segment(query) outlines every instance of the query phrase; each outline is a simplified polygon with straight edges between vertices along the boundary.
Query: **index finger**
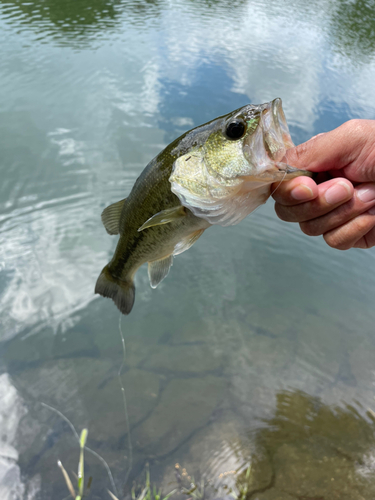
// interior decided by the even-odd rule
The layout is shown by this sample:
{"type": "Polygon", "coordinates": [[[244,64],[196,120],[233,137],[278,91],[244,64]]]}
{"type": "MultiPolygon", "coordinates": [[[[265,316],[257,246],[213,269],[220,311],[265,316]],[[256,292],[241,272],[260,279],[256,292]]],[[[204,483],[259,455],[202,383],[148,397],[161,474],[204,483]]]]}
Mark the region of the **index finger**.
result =
{"type": "Polygon", "coordinates": [[[318,187],[314,180],[308,177],[301,176],[288,181],[278,183],[274,183],[271,187],[272,196],[277,203],[286,206],[294,206],[315,199],[318,195],[318,187]]]}

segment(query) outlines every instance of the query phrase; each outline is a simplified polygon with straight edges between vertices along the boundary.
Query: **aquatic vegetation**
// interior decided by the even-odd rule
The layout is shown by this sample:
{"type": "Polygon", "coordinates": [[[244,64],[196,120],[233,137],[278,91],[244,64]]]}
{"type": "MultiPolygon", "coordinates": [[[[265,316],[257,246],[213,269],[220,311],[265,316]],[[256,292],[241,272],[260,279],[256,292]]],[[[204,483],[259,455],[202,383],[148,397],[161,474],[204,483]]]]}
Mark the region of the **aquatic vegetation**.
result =
{"type": "MultiPolygon", "coordinates": [[[[131,500],[167,500],[174,495],[186,497],[190,500],[205,500],[212,497],[212,493],[217,493],[217,488],[213,487],[211,482],[202,477],[198,480],[188,474],[186,470],[176,463],[175,467],[176,487],[166,494],[163,493],[161,488],[151,483],[151,478],[149,464],[146,464],[144,479],[133,483],[130,492],[131,500]]],[[[103,458],[91,449],[86,447],[86,442],[88,434],[88,429],[82,429],[79,439],[80,451],[76,477],[77,483],[76,490],[68,473],[60,460],[57,463],[62,472],[63,477],[68,490],[72,498],[76,500],[81,500],[89,493],[93,478],[90,476],[85,487],[85,464],[84,453],[85,449],[99,458],[105,465],[115,493],[107,489],[108,494],[112,500],[121,500],[116,488],[108,465],[103,458]]],[[[243,471],[229,471],[237,476],[236,491],[226,486],[223,479],[221,486],[235,500],[246,500],[249,489],[251,464],[243,471]]],[[[60,411],[44,405],[54,411],[65,420],[76,433],[75,429],[71,423],[60,411]]],[[[228,473],[223,473],[220,477],[225,478],[228,473]]]]}
{"type": "MultiPolygon", "coordinates": [[[[58,465],[62,471],[66,484],[70,493],[75,500],[81,500],[84,494],[84,450],[87,438],[88,433],[87,429],[82,429],[80,436],[80,453],[78,466],[77,485],[77,494],[75,491],[72,483],[68,474],[63,465],[61,461],[58,461],[58,465]]],[[[87,490],[89,490],[91,485],[92,478],[90,477],[87,484],[87,490]]]]}
{"type": "MultiPolygon", "coordinates": [[[[177,492],[177,489],[173,489],[169,494],[163,495],[161,489],[157,489],[155,485],[151,485],[149,465],[147,463],[146,470],[145,481],[143,485],[133,485],[131,492],[131,496],[132,500],[168,500],[173,494],[177,492]]],[[[111,497],[115,498],[112,494],[111,497]]],[[[115,500],[120,500],[116,498],[115,500]]]]}
{"type": "MultiPolygon", "coordinates": [[[[78,480],[78,492],[83,494],[84,482],[84,449],[99,460],[105,468],[112,487],[116,491],[117,491],[110,468],[102,456],[90,448],[86,446],[85,447],[88,433],[88,429],[82,429],[80,437],[71,421],[60,411],[44,403],[41,403],[42,405],[55,413],[67,423],[72,431],[78,442],[80,447],[80,456],[79,460],[77,482],[78,480]]],[[[58,461],[58,465],[62,471],[66,483],[69,491],[72,494],[73,498],[76,498],[74,487],[61,461],[58,461]]],[[[90,488],[91,484],[91,479],[88,480],[87,488],[90,488]]]]}

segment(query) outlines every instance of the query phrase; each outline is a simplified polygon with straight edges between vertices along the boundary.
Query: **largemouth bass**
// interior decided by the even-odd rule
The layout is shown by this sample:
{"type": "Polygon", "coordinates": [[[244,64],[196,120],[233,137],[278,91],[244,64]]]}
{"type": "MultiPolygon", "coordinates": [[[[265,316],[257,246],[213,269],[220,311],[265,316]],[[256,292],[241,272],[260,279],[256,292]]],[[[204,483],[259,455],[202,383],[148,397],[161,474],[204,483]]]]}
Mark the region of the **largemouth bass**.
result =
{"type": "Polygon", "coordinates": [[[291,179],[300,175],[312,175],[308,172],[296,169],[282,162],[287,149],[293,146],[280,99],[276,99],[271,102],[259,105],[247,105],[187,132],[170,144],[148,164],[136,181],[129,197],[109,206],[102,212],[102,221],[109,235],[119,234],[120,238],[112,260],[103,269],[96,283],[95,293],[111,298],[123,314],[129,314],[133,306],[135,297],[134,275],[140,266],[148,261],[148,273],[151,287],[155,288],[167,276],[175,256],[190,248],[208,227],[215,224],[226,226],[236,224],[269,198],[272,183],[291,179]]]}

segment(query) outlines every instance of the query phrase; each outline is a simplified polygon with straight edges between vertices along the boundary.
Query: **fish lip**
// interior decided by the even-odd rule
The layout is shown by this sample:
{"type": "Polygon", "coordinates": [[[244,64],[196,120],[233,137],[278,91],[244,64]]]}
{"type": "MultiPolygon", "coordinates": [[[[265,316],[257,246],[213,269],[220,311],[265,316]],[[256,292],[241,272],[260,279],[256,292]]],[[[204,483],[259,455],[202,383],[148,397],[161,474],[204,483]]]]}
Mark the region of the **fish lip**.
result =
{"type": "Polygon", "coordinates": [[[287,149],[294,146],[290,134],[283,109],[281,98],[276,98],[268,103],[267,106],[263,111],[262,116],[262,123],[264,135],[265,147],[271,160],[281,161],[285,154],[287,149]],[[278,149],[272,150],[275,145],[278,145],[278,149]],[[271,145],[269,144],[267,139],[271,139],[271,145]]]}
{"type": "Polygon", "coordinates": [[[248,175],[243,175],[239,177],[242,181],[248,182],[251,181],[255,182],[270,183],[292,179],[299,176],[304,176],[313,177],[313,173],[305,170],[296,168],[284,163],[280,164],[275,163],[269,168],[264,170],[259,173],[252,174],[248,175]]]}
{"type": "MultiPolygon", "coordinates": [[[[256,109],[260,114],[259,124],[254,132],[245,137],[243,144],[243,153],[249,164],[252,176],[257,177],[259,176],[264,177],[263,173],[267,172],[267,176],[276,174],[280,174],[277,164],[282,161],[287,150],[294,146],[290,134],[282,106],[282,99],[276,98],[271,101],[257,106],[256,109]]],[[[249,115],[254,116],[255,109],[249,110],[249,115]]]]}
{"type": "Polygon", "coordinates": [[[289,149],[295,146],[291,138],[289,128],[287,124],[286,118],[283,110],[281,98],[277,98],[272,101],[272,111],[274,119],[275,125],[277,122],[277,126],[281,134],[282,140],[286,149],[289,149]]]}

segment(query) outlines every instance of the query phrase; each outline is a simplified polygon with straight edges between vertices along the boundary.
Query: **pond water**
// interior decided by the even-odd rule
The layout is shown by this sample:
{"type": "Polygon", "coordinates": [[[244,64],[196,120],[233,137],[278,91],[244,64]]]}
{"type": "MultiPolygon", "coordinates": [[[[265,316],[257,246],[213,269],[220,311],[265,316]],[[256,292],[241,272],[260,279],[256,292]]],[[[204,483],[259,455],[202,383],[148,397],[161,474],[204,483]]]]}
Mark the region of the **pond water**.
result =
{"type": "Polygon", "coordinates": [[[375,499],[375,368],[374,250],[339,252],[328,247],[322,239],[304,236],[297,226],[279,221],[274,213],[272,201],[235,227],[210,229],[191,250],[178,257],[168,278],[155,291],[150,288],[145,267],[136,276],[137,298],[132,314],[120,319],[127,352],[122,374],[129,419],[125,418],[118,372],[123,360],[118,311],[111,301],[93,295],[96,278],[113,253],[117,239],[106,234],[99,217],[104,207],[125,197],[145,165],[165,146],[184,131],[250,102],[259,104],[280,96],[295,144],[355,117],[375,118],[375,4],[366,1],[240,0],[236,1],[100,0],[0,0],[0,307],[0,495],[1,499],[64,499],[69,493],[56,460],[61,460],[74,482],[80,447],[66,419],[79,431],[88,428],[88,446],[106,460],[112,472],[113,483],[99,458],[86,452],[86,478],[93,477],[89,498],[110,498],[107,488],[121,499],[128,496],[134,481],[143,486],[148,463],[152,483],[167,493],[175,488],[198,486],[183,498],[213,498],[230,493],[246,500],[375,499]]]}

